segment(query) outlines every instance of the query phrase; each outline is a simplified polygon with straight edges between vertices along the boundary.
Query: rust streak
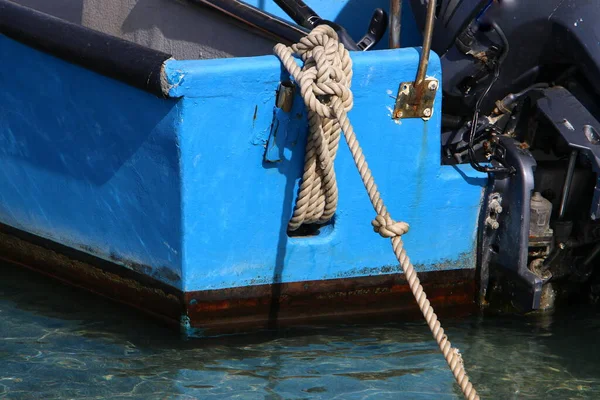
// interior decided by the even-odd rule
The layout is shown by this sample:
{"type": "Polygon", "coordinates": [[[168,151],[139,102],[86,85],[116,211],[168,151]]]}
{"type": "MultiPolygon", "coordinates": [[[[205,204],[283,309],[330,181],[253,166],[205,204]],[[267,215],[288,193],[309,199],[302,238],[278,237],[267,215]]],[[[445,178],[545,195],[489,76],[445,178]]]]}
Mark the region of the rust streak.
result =
{"type": "MultiPolygon", "coordinates": [[[[99,259],[85,253],[81,254],[60,244],[46,243],[44,239],[16,236],[0,226],[0,259],[37,271],[67,283],[129,305],[146,312],[174,327],[179,327],[182,315],[189,317],[190,325],[208,335],[232,333],[248,333],[259,330],[300,325],[322,325],[382,321],[386,322],[422,318],[403,274],[393,272],[386,275],[343,277],[337,279],[308,281],[279,284],[275,287],[265,284],[234,288],[191,292],[185,293],[141,274],[99,259]]],[[[438,315],[451,312],[453,316],[464,315],[475,310],[475,269],[448,269],[421,273],[419,277],[428,296],[438,315]]]]}
{"type": "MultiPolygon", "coordinates": [[[[277,292],[282,294],[276,299],[272,299],[272,285],[265,285],[185,293],[185,301],[192,326],[201,329],[208,334],[231,333],[268,328],[274,325],[270,314],[271,304],[276,301],[279,307],[276,323],[278,327],[348,322],[421,318],[403,274],[348,278],[319,281],[309,281],[280,284],[277,292]]],[[[436,311],[464,314],[474,310],[475,282],[474,270],[451,270],[420,273],[421,281],[436,311]]]]}

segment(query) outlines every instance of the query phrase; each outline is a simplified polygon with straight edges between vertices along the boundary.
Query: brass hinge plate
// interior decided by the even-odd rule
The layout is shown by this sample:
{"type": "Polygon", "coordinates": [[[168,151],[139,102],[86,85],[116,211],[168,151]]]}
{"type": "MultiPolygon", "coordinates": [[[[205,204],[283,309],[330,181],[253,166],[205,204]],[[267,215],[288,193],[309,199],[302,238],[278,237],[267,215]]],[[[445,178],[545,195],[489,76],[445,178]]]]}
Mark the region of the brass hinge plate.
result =
{"type": "Polygon", "coordinates": [[[437,79],[425,79],[419,88],[415,87],[414,82],[402,82],[399,87],[393,114],[393,119],[410,118],[421,118],[424,120],[429,120],[433,113],[433,107],[435,98],[439,84],[437,79]]]}

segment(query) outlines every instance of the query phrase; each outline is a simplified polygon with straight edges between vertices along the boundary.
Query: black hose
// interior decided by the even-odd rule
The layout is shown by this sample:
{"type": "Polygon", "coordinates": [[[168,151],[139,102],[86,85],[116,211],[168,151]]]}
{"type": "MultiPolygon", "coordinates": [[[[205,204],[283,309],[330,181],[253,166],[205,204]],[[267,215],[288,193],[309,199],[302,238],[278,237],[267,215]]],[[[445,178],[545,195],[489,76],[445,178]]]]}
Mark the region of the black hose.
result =
{"type": "Polygon", "coordinates": [[[454,129],[460,128],[463,124],[463,119],[459,116],[452,115],[446,114],[442,114],[442,115],[441,121],[442,127],[454,129]]]}
{"type": "Polygon", "coordinates": [[[499,112],[505,113],[510,112],[511,106],[521,98],[530,92],[536,90],[544,89],[550,86],[548,83],[537,83],[533,84],[519,92],[515,93],[511,93],[506,96],[501,100],[496,103],[497,109],[498,107],[499,112]]]}
{"type": "Polygon", "coordinates": [[[520,98],[531,91],[540,89],[544,89],[549,87],[549,83],[537,83],[531,85],[523,90],[514,94],[515,98],[520,98]]]}
{"type": "Polygon", "coordinates": [[[503,63],[507,56],[509,51],[509,43],[507,38],[504,32],[503,31],[495,21],[491,24],[495,31],[499,36],[500,37],[504,47],[503,51],[498,59],[498,68],[503,63]]]}
{"type": "Polygon", "coordinates": [[[492,173],[511,172],[512,168],[500,167],[490,167],[482,166],[477,162],[475,160],[475,153],[473,148],[475,135],[477,129],[479,114],[483,101],[499,77],[500,71],[500,67],[506,58],[510,49],[508,40],[502,30],[495,21],[492,26],[502,41],[503,43],[503,50],[495,65],[493,77],[488,86],[478,99],[475,106],[475,111],[471,123],[469,138],[469,160],[471,167],[480,172],[492,173]]]}

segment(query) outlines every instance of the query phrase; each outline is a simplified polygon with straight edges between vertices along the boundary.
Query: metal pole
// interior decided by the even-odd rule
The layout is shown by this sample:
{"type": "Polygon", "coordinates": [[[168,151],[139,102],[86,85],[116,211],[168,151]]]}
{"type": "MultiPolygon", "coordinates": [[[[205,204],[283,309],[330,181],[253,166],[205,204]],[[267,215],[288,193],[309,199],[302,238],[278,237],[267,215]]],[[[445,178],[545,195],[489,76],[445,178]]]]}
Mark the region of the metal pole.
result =
{"type": "Polygon", "coordinates": [[[568,200],[575,168],[575,166],[578,154],[578,150],[572,150],[570,157],[567,171],[563,187],[559,211],[558,219],[562,220],[564,216],[566,208],[566,204],[568,200]]]}
{"type": "Polygon", "coordinates": [[[402,0],[390,0],[390,11],[389,34],[389,48],[391,49],[400,48],[401,28],[402,4],[402,0]]]}
{"type": "Polygon", "coordinates": [[[422,50],[417,73],[414,86],[420,86],[424,81],[427,70],[429,57],[431,46],[433,32],[434,28],[436,4],[436,0],[429,0],[427,11],[426,19],[426,23],[424,33],[422,50]]]}
{"type": "Polygon", "coordinates": [[[192,3],[207,6],[235,19],[255,29],[264,35],[272,39],[290,44],[297,43],[300,39],[308,34],[308,30],[295,25],[275,16],[250,5],[240,0],[191,0],[192,3]]]}

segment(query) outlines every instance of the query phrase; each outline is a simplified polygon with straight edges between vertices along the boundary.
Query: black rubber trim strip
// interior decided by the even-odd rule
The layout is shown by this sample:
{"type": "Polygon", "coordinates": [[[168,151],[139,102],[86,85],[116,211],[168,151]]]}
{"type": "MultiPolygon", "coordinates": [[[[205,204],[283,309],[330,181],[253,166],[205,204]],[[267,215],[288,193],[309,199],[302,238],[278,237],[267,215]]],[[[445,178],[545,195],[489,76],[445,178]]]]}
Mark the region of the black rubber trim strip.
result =
{"type": "Polygon", "coordinates": [[[162,82],[162,70],[164,62],[172,56],[161,52],[69,22],[14,3],[7,0],[0,0],[0,33],[22,43],[93,71],[111,78],[116,79],[160,97],[167,97],[166,83],[162,82]]]}

